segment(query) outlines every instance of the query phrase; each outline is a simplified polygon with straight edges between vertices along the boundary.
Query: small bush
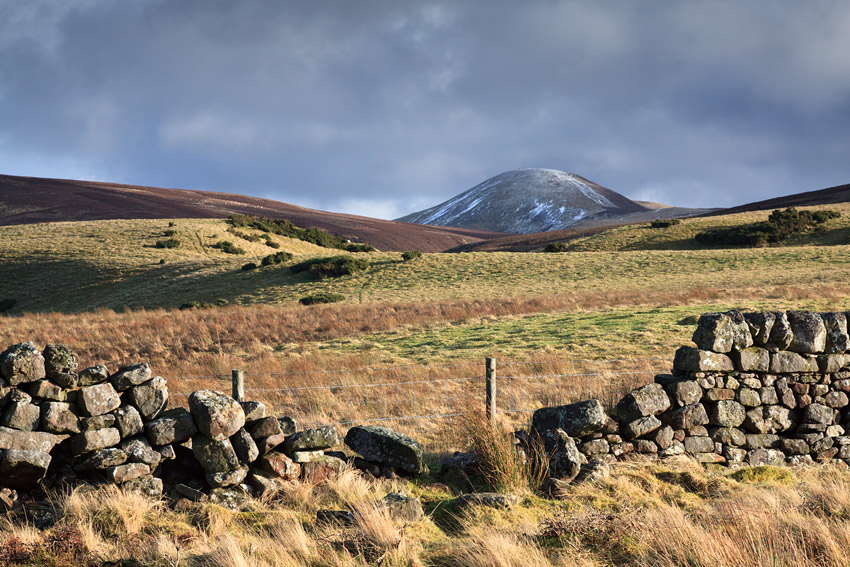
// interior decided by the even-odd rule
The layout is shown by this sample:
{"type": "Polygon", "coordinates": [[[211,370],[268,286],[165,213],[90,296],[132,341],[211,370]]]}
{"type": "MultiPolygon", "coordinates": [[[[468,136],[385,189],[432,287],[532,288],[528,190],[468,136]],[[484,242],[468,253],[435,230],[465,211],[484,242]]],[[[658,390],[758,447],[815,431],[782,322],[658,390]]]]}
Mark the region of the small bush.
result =
{"type": "Polygon", "coordinates": [[[280,248],[280,244],[276,242],[267,234],[263,235],[263,237],[265,240],[265,244],[269,247],[274,249],[278,249],[280,248]]]}
{"type": "Polygon", "coordinates": [[[289,252],[279,252],[274,254],[268,255],[263,258],[261,262],[261,266],[267,266],[279,264],[287,262],[293,258],[293,254],[289,252]]]}
{"type": "Polygon", "coordinates": [[[173,229],[168,229],[164,231],[163,232],[163,236],[169,237],[171,236],[175,236],[177,233],[177,231],[173,229]]]}
{"type": "Polygon", "coordinates": [[[169,227],[173,227],[175,226],[175,222],[171,221],[168,224],[169,227]]]}
{"type": "Polygon", "coordinates": [[[406,262],[422,257],[422,252],[418,250],[409,250],[411,251],[406,251],[402,253],[402,260],[406,262]]]}
{"type": "Polygon", "coordinates": [[[252,228],[267,233],[298,239],[328,248],[334,248],[351,252],[370,252],[376,250],[370,244],[353,243],[343,238],[332,235],[318,228],[301,228],[284,219],[274,219],[241,214],[235,214],[228,217],[228,222],[234,227],[252,228]]]}
{"type": "Polygon", "coordinates": [[[246,254],[245,250],[241,248],[235,246],[232,242],[228,241],[220,241],[215,244],[211,247],[219,249],[225,253],[230,254],[238,255],[242,255],[246,254]]]}
{"type": "Polygon", "coordinates": [[[232,234],[237,237],[250,242],[259,242],[261,238],[259,235],[254,234],[250,234],[239,231],[232,227],[229,227],[227,230],[228,233],[232,234]]]}
{"type": "Polygon", "coordinates": [[[787,240],[796,235],[811,231],[829,220],[840,217],[840,213],[832,210],[812,211],[799,211],[792,207],[781,210],[774,210],[766,221],[724,228],[709,230],[698,233],[694,239],[701,244],[715,246],[737,246],[760,247],[787,240]]]}
{"type": "Polygon", "coordinates": [[[161,249],[173,249],[177,248],[181,245],[181,241],[177,239],[172,238],[165,240],[158,240],[155,245],[156,248],[161,249]]]}
{"type": "Polygon", "coordinates": [[[547,253],[555,253],[566,252],[570,249],[568,243],[564,242],[558,242],[554,243],[551,243],[546,246],[543,251],[547,253]]]}
{"type": "Polygon", "coordinates": [[[249,271],[258,269],[258,265],[255,263],[251,262],[251,263],[244,264],[241,268],[241,270],[246,272],[249,271]]]}
{"type": "Polygon", "coordinates": [[[674,219],[658,219],[651,221],[650,227],[655,229],[666,228],[677,225],[681,223],[680,219],[674,219]]]}
{"type": "Polygon", "coordinates": [[[340,302],[345,300],[345,295],[327,292],[320,292],[307,296],[303,297],[298,301],[303,305],[323,304],[340,302]]]}
{"type": "Polygon", "coordinates": [[[372,252],[376,250],[372,245],[365,243],[348,243],[343,249],[349,252],[359,253],[360,252],[372,252]]]}
{"type": "Polygon", "coordinates": [[[333,257],[312,259],[290,266],[291,273],[297,273],[308,271],[319,279],[339,277],[352,274],[366,270],[370,265],[367,260],[356,258],[349,256],[337,256],[333,257]]]}
{"type": "Polygon", "coordinates": [[[162,264],[166,264],[166,260],[163,258],[161,258],[158,263],[162,265],[162,264]]]}

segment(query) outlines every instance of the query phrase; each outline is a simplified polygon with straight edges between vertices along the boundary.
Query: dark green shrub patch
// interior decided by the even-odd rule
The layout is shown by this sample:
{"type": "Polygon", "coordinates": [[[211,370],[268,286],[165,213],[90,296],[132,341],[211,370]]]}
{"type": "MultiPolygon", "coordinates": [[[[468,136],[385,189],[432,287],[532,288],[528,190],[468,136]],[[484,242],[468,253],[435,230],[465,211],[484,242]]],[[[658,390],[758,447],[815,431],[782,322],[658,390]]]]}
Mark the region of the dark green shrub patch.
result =
{"type": "Polygon", "coordinates": [[[252,234],[247,233],[239,231],[232,227],[227,228],[228,233],[232,234],[237,237],[250,242],[259,242],[261,239],[260,235],[252,234]]]}
{"type": "Polygon", "coordinates": [[[291,273],[297,273],[308,271],[319,279],[339,277],[352,274],[366,270],[370,265],[367,260],[356,258],[349,256],[337,256],[333,257],[312,259],[290,266],[291,273]]]}
{"type": "Polygon", "coordinates": [[[569,245],[565,242],[558,242],[554,243],[551,243],[546,246],[543,251],[547,253],[554,253],[565,252],[569,250],[569,245]]]}
{"type": "Polygon", "coordinates": [[[5,313],[11,310],[17,303],[17,299],[13,298],[5,298],[0,301],[0,313],[5,313]]]}
{"type": "Polygon", "coordinates": [[[829,220],[840,217],[840,213],[832,210],[810,211],[805,210],[800,211],[792,207],[784,210],[774,210],[766,221],[724,228],[709,230],[698,233],[694,238],[699,244],[718,246],[724,245],[758,247],[765,246],[770,243],[776,243],[784,241],[796,235],[811,231],[829,220]]]}
{"type": "Polygon", "coordinates": [[[261,266],[267,266],[284,263],[292,259],[293,258],[293,254],[289,252],[279,252],[277,253],[268,255],[263,258],[261,262],[261,266]]]}
{"type": "Polygon", "coordinates": [[[235,214],[227,218],[233,227],[253,228],[264,232],[302,240],[324,247],[345,250],[351,252],[368,252],[375,250],[370,244],[352,243],[346,239],[332,235],[318,228],[301,228],[284,219],[273,219],[251,215],[235,214]]]}
{"type": "Polygon", "coordinates": [[[422,257],[422,252],[418,250],[409,250],[411,251],[406,251],[402,253],[402,260],[406,262],[422,257]]]}
{"type": "Polygon", "coordinates": [[[177,234],[177,231],[173,229],[168,229],[163,232],[163,236],[169,237],[174,236],[177,234]]]}
{"type": "Polygon", "coordinates": [[[158,240],[155,245],[156,248],[163,249],[173,249],[177,248],[181,245],[181,241],[177,239],[172,238],[170,239],[162,240],[158,240]]]}
{"type": "Polygon", "coordinates": [[[236,246],[230,241],[220,241],[216,243],[211,247],[219,249],[228,254],[243,255],[246,253],[245,250],[236,246]]]}
{"type": "Polygon", "coordinates": [[[241,269],[243,271],[249,271],[258,269],[258,265],[256,263],[250,262],[252,263],[247,263],[242,266],[241,269]]]}
{"type": "Polygon", "coordinates": [[[652,228],[660,229],[661,228],[666,228],[677,225],[681,223],[680,219],[674,219],[658,219],[651,221],[650,226],[652,228]]]}
{"type": "Polygon", "coordinates": [[[340,302],[345,299],[345,295],[328,292],[320,292],[307,296],[303,297],[298,301],[303,305],[322,304],[340,302]]]}

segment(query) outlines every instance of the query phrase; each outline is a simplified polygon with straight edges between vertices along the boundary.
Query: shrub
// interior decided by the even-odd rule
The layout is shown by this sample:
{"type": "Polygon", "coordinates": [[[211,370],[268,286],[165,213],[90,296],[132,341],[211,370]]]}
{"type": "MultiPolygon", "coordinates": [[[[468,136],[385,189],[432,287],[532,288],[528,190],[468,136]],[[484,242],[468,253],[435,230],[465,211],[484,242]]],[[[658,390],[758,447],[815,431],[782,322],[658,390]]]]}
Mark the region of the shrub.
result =
{"type": "Polygon", "coordinates": [[[345,295],[328,292],[319,292],[308,296],[303,297],[298,301],[303,305],[324,304],[345,301],[345,295]]]}
{"type": "Polygon", "coordinates": [[[680,219],[674,219],[658,219],[651,221],[650,228],[666,228],[677,225],[681,223],[680,219]]]}
{"type": "Polygon", "coordinates": [[[402,253],[402,260],[406,262],[422,257],[422,252],[418,250],[409,250],[411,251],[406,251],[402,253]]]}
{"type": "Polygon", "coordinates": [[[215,244],[211,247],[219,249],[228,254],[243,255],[246,253],[244,249],[235,246],[232,242],[228,241],[220,241],[215,244]]]}
{"type": "Polygon", "coordinates": [[[376,250],[372,245],[365,243],[348,243],[343,249],[347,251],[356,253],[361,252],[372,252],[376,250]]]}
{"type": "Polygon", "coordinates": [[[0,301],[0,313],[5,313],[11,310],[17,303],[17,299],[13,298],[5,298],[0,301]]]}
{"type": "Polygon", "coordinates": [[[321,279],[345,276],[366,270],[370,265],[368,261],[350,256],[334,256],[336,257],[321,258],[308,260],[294,265],[289,268],[294,273],[300,273],[306,271],[321,279]]]}
{"type": "Polygon", "coordinates": [[[175,222],[171,221],[168,224],[169,227],[173,227],[175,226],[175,222]]]}
{"type": "Polygon", "coordinates": [[[818,211],[799,211],[791,206],[783,210],[774,210],[766,221],[724,228],[709,230],[698,233],[694,238],[698,243],[706,245],[724,245],[758,247],[787,240],[796,235],[811,231],[817,226],[831,219],[840,217],[840,212],[828,210],[818,211]]]}
{"type": "Polygon", "coordinates": [[[161,264],[166,264],[166,262],[165,258],[161,258],[158,263],[161,264]]]}
{"type": "Polygon", "coordinates": [[[280,244],[276,242],[267,234],[266,234],[262,236],[265,240],[265,244],[269,247],[276,249],[280,248],[280,244]]]}
{"type": "Polygon", "coordinates": [[[279,252],[274,254],[268,255],[263,258],[261,262],[261,266],[267,266],[284,263],[292,259],[293,258],[293,254],[289,252],[279,252]]]}
{"type": "Polygon", "coordinates": [[[259,235],[245,233],[237,230],[230,226],[227,230],[228,233],[232,234],[237,237],[250,242],[259,242],[261,238],[259,235]]]}
{"type": "Polygon", "coordinates": [[[273,219],[251,215],[235,214],[229,217],[228,221],[234,227],[252,228],[268,233],[298,239],[328,248],[334,248],[354,252],[370,252],[376,250],[370,244],[352,243],[346,239],[332,235],[318,228],[301,228],[284,219],[273,219]]]}
{"type": "Polygon", "coordinates": [[[168,229],[163,232],[163,236],[169,237],[177,234],[177,231],[172,229],[168,229]]]}
{"type": "Polygon", "coordinates": [[[244,264],[241,268],[242,271],[249,271],[258,269],[258,265],[255,263],[251,262],[251,263],[244,264]]]}
{"type": "Polygon", "coordinates": [[[551,243],[546,246],[543,251],[547,253],[554,253],[567,252],[569,249],[569,244],[566,242],[558,242],[554,243],[551,243]]]}
{"type": "Polygon", "coordinates": [[[156,242],[155,247],[161,249],[173,249],[177,248],[181,245],[181,241],[173,238],[165,240],[159,240],[156,242]]]}

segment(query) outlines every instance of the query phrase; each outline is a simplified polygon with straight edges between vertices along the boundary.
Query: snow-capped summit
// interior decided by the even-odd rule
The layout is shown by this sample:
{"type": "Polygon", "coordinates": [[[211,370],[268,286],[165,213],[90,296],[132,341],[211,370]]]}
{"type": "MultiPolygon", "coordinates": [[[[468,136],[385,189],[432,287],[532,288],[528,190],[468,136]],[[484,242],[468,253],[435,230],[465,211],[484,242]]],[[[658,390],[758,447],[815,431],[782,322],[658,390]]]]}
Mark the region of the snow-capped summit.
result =
{"type": "Polygon", "coordinates": [[[481,229],[515,233],[530,233],[564,229],[588,217],[601,214],[608,216],[647,211],[647,208],[613,191],[575,174],[549,169],[526,168],[504,172],[434,207],[396,219],[411,223],[481,229]]]}

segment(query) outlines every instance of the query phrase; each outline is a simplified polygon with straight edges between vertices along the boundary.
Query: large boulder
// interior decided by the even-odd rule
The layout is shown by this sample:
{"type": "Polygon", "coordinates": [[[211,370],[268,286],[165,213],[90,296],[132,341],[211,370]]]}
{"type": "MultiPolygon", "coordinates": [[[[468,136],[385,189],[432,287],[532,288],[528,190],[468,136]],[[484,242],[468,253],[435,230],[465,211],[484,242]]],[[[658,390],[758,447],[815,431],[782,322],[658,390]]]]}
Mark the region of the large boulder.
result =
{"type": "Polygon", "coordinates": [[[826,339],[827,335],[825,326],[821,317],[818,313],[799,311],[790,311],[787,314],[793,335],[793,339],[787,349],[793,352],[804,353],[819,353],[823,352],[826,346],[826,339]]]}
{"type": "Polygon", "coordinates": [[[52,433],[80,433],[79,416],[75,406],[65,402],[43,402],[41,405],[41,428],[45,431],[52,433]]]}
{"type": "Polygon", "coordinates": [[[45,362],[45,367],[46,377],[66,389],[72,389],[77,387],[78,383],[77,369],[78,365],[75,354],[63,345],[51,344],[47,344],[42,352],[45,362]]]}
{"type": "Polygon", "coordinates": [[[617,404],[617,414],[621,421],[630,422],[651,415],[656,415],[670,408],[671,402],[664,388],[659,383],[651,383],[631,391],[617,404]]]}
{"type": "Polygon", "coordinates": [[[197,431],[194,421],[190,413],[183,408],[174,408],[163,413],[156,419],[145,424],[145,432],[147,437],[151,444],[157,446],[166,445],[174,443],[181,443],[191,438],[197,431]]]}
{"type": "Polygon", "coordinates": [[[74,463],[74,469],[80,471],[103,470],[123,464],[128,460],[128,455],[123,451],[115,447],[109,447],[92,452],[81,458],[76,459],[74,463]]]}
{"type": "Polygon", "coordinates": [[[738,311],[732,311],[725,313],[705,313],[701,315],[692,339],[698,348],[717,353],[728,353],[734,348],[740,350],[751,346],[753,342],[749,327],[742,314],[738,311]]]}
{"type": "Polygon", "coordinates": [[[13,386],[46,378],[45,361],[41,353],[31,341],[11,346],[0,354],[0,375],[13,386]]]}
{"type": "Polygon", "coordinates": [[[846,313],[841,312],[821,313],[821,318],[824,324],[826,331],[826,339],[824,352],[829,354],[838,353],[843,353],[850,349],[850,337],[848,333],[846,313]]]}
{"type": "Polygon", "coordinates": [[[69,436],[35,431],[22,431],[0,426],[0,450],[16,449],[17,450],[33,450],[47,453],[51,452],[54,446],[69,438],[69,436]]]}
{"type": "Polygon", "coordinates": [[[259,457],[259,450],[257,444],[248,432],[244,429],[241,429],[229,438],[240,462],[246,464],[254,462],[259,457]]]}
{"type": "Polygon", "coordinates": [[[80,455],[109,447],[116,446],[121,441],[120,434],[116,428],[105,428],[92,431],[85,431],[75,435],[70,438],[70,449],[74,455],[80,455]]]}
{"type": "Polygon", "coordinates": [[[709,423],[714,426],[735,428],[740,426],[744,421],[746,417],[746,409],[739,403],[732,400],[720,400],[710,405],[709,410],[709,423]]]}
{"type": "Polygon", "coordinates": [[[13,390],[10,394],[10,403],[3,413],[1,425],[10,428],[25,431],[34,431],[38,426],[40,420],[41,412],[39,406],[32,403],[32,398],[27,394],[19,390],[13,390]]]}
{"type": "Polygon", "coordinates": [[[770,341],[770,337],[772,328],[776,320],[776,314],[771,312],[752,312],[750,313],[744,313],[744,318],[748,325],[755,345],[760,346],[766,346],[770,341]]]}
{"type": "Polygon", "coordinates": [[[563,429],[547,430],[542,436],[544,449],[549,458],[549,477],[557,480],[569,482],[579,474],[582,464],[586,462],[586,458],[580,452],[575,442],[563,429]]]}
{"type": "Polygon", "coordinates": [[[545,431],[561,429],[568,435],[572,437],[579,437],[601,431],[609,419],[600,401],[592,399],[561,406],[547,407],[541,408],[535,411],[532,418],[532,430],[542,435],[545,431]]]}
{"type": "Polygon", "coordinates": [[[420,444],[407,436],[382,426],[356,426],[349,429],[344,441],[347,446],[368,461],[391,467],[395,469],[415,474],[419,474],[425,470],[423,462],[423,450],[420,444]]]}
{"type": "Polygon", "coordinates": [[[33,486],[42,480],[45,476],[51,461],[49,453],[39,451],[10,449],[5,451],[0,462],[0,477],[3,485],[13,488],[25,488],[33,486]]]}
{"type": "Polygon", "coordinates": [[[125,405],[120,407],[113,412],[115,419],[114,424],[121,434],[122,438],[126,438],[131,437],[143,432],[144,428],[144,424],[141,415],[137,409],[130,405],[125,405]]]}
{"type": "Polygon", "coordinates": [[[202,435],[196,435],[192,440],[192,450],[195,457],[206,472],[211,473],[232,471],[240,467],[240,462],[229,440],[230,439],[214,440],[202,435]]]}
{"type": "Polygon", "coordinates": [[[808,359],[795,352],[785,351],[771,353],[770,372],[775,374],[792,373],[818,372],[819,370],[817,359],[814,358],[808,359]]]}
{"type": "Polygon", "coordinates": [[[109,373],[107,367],[104,365],[97,365],[84,369],[78,373],[77,378],[78,386],[84,387],[102,383],[107,381],[109,378],[109,373]]]}
{"type": "Polygon", "coordinates": [[[794,339],[793,332],[786,312],[774,312],[774,323],[771,329],[769,342],[765,346],[772,351],[783,351],[787,349],[794,339]]]}
{"type": "Polygon", "coordinates": [[[198,430],[201,434],[211,439],[219,441],[227,439],[244,426],[245,422],[245,414],[240,404],[232,398],[219,392],[208,390],[200,390],[192,393],[189,397],[189,409],[198,430]]]}

